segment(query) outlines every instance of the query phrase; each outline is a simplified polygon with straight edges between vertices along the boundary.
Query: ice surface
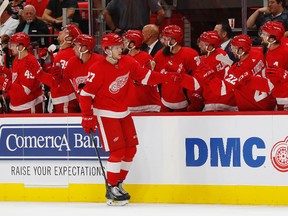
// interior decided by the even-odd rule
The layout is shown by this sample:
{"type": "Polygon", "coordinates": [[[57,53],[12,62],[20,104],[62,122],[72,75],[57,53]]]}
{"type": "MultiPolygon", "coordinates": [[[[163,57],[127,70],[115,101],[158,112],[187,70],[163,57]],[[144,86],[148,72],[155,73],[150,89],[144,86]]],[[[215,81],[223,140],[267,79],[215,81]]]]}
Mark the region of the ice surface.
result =
{"type": "Polygon", "coordinates": [[[286,215],[288,211],[288,206],[260,206],[228,205],[205,205],[183,204],[143,204],[131,203],[125,206],[108,206],[104,203],[72,203],[30,202],[0,202],[0,216],[31,216],[35,215],[44,216],[48,215],[51,216],[98,216],[171,216],[180,216],[184,215],[191,216],[209,216],[207,215],[216,216],[260,216],[286,215]]]}

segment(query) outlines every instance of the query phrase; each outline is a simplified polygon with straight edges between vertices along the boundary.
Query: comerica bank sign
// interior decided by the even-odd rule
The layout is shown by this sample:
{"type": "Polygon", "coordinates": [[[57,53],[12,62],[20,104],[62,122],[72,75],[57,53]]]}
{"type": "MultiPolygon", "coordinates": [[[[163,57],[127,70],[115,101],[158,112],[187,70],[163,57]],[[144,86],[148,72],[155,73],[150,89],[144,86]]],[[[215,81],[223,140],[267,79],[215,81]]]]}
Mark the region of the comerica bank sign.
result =
{"type": "MultiPolygon", "coordinates": [[[[2,125],[0,129],[0,160],[15,159],[23,159],[30,160],[38,159],[68,160],[97,159],[94,145],[89,135],[85,134],[80,124],[57,124],[53,125],[35,124],[10,125],[2,125]]],[[[102,149],[98,131],[98,129],[94,135],[96,145],[102,158],[107,160],[108,153],[105,153],[102,149]]]]}

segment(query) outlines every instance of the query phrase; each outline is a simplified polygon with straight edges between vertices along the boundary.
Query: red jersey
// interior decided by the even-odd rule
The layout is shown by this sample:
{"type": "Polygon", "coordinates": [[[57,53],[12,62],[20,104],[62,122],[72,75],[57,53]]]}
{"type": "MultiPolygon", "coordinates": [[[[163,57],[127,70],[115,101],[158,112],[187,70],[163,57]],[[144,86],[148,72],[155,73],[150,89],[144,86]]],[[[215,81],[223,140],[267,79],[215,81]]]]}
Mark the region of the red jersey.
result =
{"type": "Polygon", "coordinates": [[[10,89],[7,94],[10,98],[10,109],[14,111],[21,111],[26,110],[43,102],[44,97],[41,83],[36,78],[36,72],[41,68],[36,58],[31,54],[29,54],[23,58],[19,60],[17,55],[13,61],[12,70],[12,84],[10,89]],[[30,69],[28,65],[39,65],[39,67],[37,68],[30,69]]]}
{"type": "MultiPolygon", "coordinates": [[[[56,105],[58,104],[62,104],[73,100],[76,99],[76,95],[73,88],[71,83],[69,79],[64,79],[61,83],[61,85],[56,86],[52,86],[50,89],[52,100],[52,104],[56,105]]],[[[54,63],[52,64],[60,63],[63,70],[67,67],[68,61],[71,58],[76,55],[74,54],[73,48],[69,47],[69,48],[59,50],[57,54],[54,59],[54,63]]]]}
{"type": "MultiPolygon", "coordinates": [[[[131,84],[131,88],[129,91],[129,95],[128,102],[129,110],[133,112],[159,112],[161,108],[161,104],[160,97],[157,85],[143,85],[136,81],[132,81],[131,84]]],[[[133,58],[141,65],[139,66],[145,67],[149,69],[151,69],[151,61],[153,60],[152,56],[147,53],[143,51],[141,51],[136,55],[131,57],[133,58]]]]}
{"type": "MultiPolygon", "coordinates": [[[[200,60],[197,51],[191,48],[186,47],[182,47],[179,51],[178,53],[167,56],[164,55],[162,51],[158,52],[157,53],[154,58],[154,60],[156,64],[155,70],[159,72],[163,71],[170,60],[179,65],[182,64],[186,71],[192,71],[192,74],[199,64],[200,60]]],[[[166,84],[166,83],[161,85],[161,100],[164,106],[165,106],[171,109],[182,109],[188,106],[188,102],[181,86],[172,84],[166,84]]]]}
{"type": "MultiPolygon", "coordinates": [[[[207,82],[203,82],[203,80],[199,79],[197,80],[199,81],[202,91],[202,96],[204,100],[204,104],[205,104],[203,111],[236,111],[237,107],[233,92],[227,92],[227,94],[223,95],[216,95],[207,82]]],[[[201,56],[201,62],[205,62],[216,72],[215,74],[219,79],[223,80],[225,76],[227,71],[229,70],[230,66],[225,63],[220,61],[216,59],[216,56],[219,55],[227,56],[227,58],[229,58],[227,54],[224,50],[218,48],[213,52],[208,55],[210,56],[201,56]]],[[[196,74],[194,75],[196,78],[200,75],[196,74]]],[[[199,76],[202,77],[202,75],[199,76]]]]}
{"type": "MultiPolygon", "coordinates": [[[[68,62],[67,67],[64,69],[63,74],[63,81],[66,80],[70,80],[75,91],[76,92],[78,92],[79,89],[78,88],[79,84],[84,83],[86,83],[86,81],[88,77],[88,70],[91,65],[103,59],[104,57],[101,55],[94,53],[92,53],[88,61],[83,64],[79,57],[75,56],[71,57],[68,62]]],[[[62,85],[62,82],[59,84],[62,85]]]]}
{"type": "MultiPolygon", "coordinates": [[[[288,54],[288,47],[286,43],[281,43],[279,46],[272,50],[270,49],[269,48],[266,54],[266,61],[267,67],[279,67],[288,70],[288,62],[287,58],[288,54]]],[[[277,83],[272,91],[272,94],[276,99],[278,106],[279,104],[278,109],[281,110],[283,109],[288,110],[288,86],[282,83],[277,83]]]]}
{"type": "Polygon", "coordinates": [[[218,94],[220,95],[224,95],[231,91],[234,91],[236,101],[239,111],[263,111],[274,110],[276,102],[272,96],[270,92],[264,92],[259,90],[255,90],[259,87],[255,85],[255,80],[261,87],[261,83],[267,83],[267,79],[260,77],[261,74],[265,73],[264,57],[262,53],[258,51],[251,50],[248,57],[242,61],[237,62],[232,65],[224,79],[223,83],[221,79],[215,80],[214,79],[209,83],[212,85],[211,88],[217,88],[218,94]],[[242,78],[246,76],[248,73],[251,78],[246,83],[242,85],[237,85],[242,78]]]}
{"type": "Polygon", "coordinates": [[[92,65],[89,70],[89,75],[86,84],[80,94],[80,99],[82,112],[86,115],[92,115],[86,113],[91,111],[89,110],[93,102],[94,112],[95,115],[114,118],[123,118],[130,114],[129,113],[126,99],[129,91],[129,79],[137,80],[142,84],[147,84],[151,85],[160,83],[161,77],[159,73],[141,67],[132,57],[127,55],[122,57],[116,65],[110,63],[105,59],[99,61],[92,65]],[[83,105],[81,101],[86,101],[83,105]]]}

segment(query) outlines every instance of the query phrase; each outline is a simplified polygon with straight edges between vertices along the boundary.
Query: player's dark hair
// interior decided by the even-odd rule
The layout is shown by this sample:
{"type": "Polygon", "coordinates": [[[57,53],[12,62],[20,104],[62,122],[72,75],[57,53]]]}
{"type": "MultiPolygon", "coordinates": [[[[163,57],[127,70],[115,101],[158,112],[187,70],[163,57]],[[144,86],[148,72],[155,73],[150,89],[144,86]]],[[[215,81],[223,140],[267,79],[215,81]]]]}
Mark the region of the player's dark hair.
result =
{"type": "Polygon", "coordinates": [[[168,56],[172,55],[171,50],[170,52],[170,48],[171,47],[167,46],[163,48],[162,51],[162,52],[164,56],[168,56]]]}
{"type": "Polygon", "coordinates": [[[284,8],[286,5],[286,0],[276,0],[276,1],[278,4],[282,2],[282,7],[284,8]]]}
{"type": "Polygon", "coordinates": [[[227,37],[230,38],[232,37],[232,30],[228,22],[229,21],[223,21],[215,24],[217,25],[221,25],[222,27],[222,32],[226,32],[227,33],[227,37]]]}

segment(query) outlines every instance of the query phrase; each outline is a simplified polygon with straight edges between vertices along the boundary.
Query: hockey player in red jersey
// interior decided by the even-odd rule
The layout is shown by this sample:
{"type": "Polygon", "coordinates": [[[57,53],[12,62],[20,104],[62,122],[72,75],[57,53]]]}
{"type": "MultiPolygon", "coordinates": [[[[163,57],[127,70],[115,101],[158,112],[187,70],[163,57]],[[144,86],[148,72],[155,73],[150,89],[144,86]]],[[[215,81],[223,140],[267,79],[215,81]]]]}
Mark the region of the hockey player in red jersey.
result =
{"type": "Polygon", "coordinates": [[[48,104],[48,111],[55,113],[70,113],[79,112],[79,105],[77,99],[76,94],[69,79],[64,79],[61,83],[61,85],[54,85],[51,73],[54,71],[58,71],[58,73],[62,73],[60,69],[64,70],[66,67],[69,59],[75,55],[73,48],[73,41],[77,36],[81,34],[81,30],[77,26],[73,24],[69,24],[64,26],[59,34],[57,39],[59,43],[60,48],[57,54],[54,58],[53,66],[49,74],[42,73],[38,74],[38,77],[42,82],[50,87],[51,97],[51,103],[48,104]],[[62,68],[57,68],[59,64],[62,68]]]}
{"type": "Polygon", "coordinates": [[[69,81],[72,83],[74,90],[78,97],[79,90],[84,86],[88,77],[88,70],[91,65],[100,60],[104,58],[102,55],[97,54],[93,52],[95,45],[95,40],[92,36],[85,34],[80,34],[75,38],[73,42],[74,46],[73,49],[75,53],[75,56],[71,57],[68,61],[67,65],[65,69],[63,69],[63,74],[53,74],[56,81],[57,80],[59,85],[61,86],[63,82],[69,81]]]}
{"type": "Polygon", "coordinates": [[[262,30],[260,34],[262,39],[262,44],[267,46],[266,58],[267,72],[267,78],[274,84],[274,88],[272,91],[272,95],[276,98],[277,104],[277,110],[283,110],[288,111],[288,86],[276,77],[280,78],[281,75],[277,74],[283,71],[288,70],[288,58],[287,60],[288,52],[288,48],[287,44],[283,40],[285,30],[281,22],[273,21],[269,21],[262,26],[262,30]]]}
{"type": "MultiPolygon", "coordinates": [[[[156,65],[155,70],[159,72],[168,69],[169,71],[169,65],[182,65],[183,69],[188,73],[194,73],[200,60],[197,51],[191,48],[181,46],[183,39],[183,30],[179,26],[175,25],[169,25],[164,28],[162,32],[162,36],[161,40],[164,45],[164,50],[158,51],[154,58],[156,65]]],[[[161,101],[167,111],[187,111],[189,101],[185,92],[186,90],[181,86],[173,84],[161,84],[161,101]]],[[[173,67],[177,69],[179,67],[173,67]]]]}
{"type": "Polygon", "coordinates": [[[10,100],[10,112],[15,113],[43,113],[43,103],[44,97],[41,83],[36,79],[36,74],[40,66],[35,57],[31,54],[27,50],[30,45],[30,40],[29,35],[23,32],[19,32],[12,35],[9,41],[9,48],[15,58],[13,62],[11,71],[6,68],[2,65],[2,74],[3,72],[7,75],[3,76],[0,76],[0,88],[10,100]],[[38,68],[34,67],[30,68],[30,65],[38,65],[38,68]]]}
{"type": "MultiPolygon", "coordinates": [[[[160,97],[157,85],[143,85],[135,80],[131,80],[131,89],[129,90],[128,105],[130,112],[159,112],[161,109],[161,104],[160,97]]],[[[146,52],[139,50],[142,44],[144,39],[142,32],[137,30],[128,30],[124,35],[124,52],[126,51],[129,55],[135,59],[141,66],[152,70],[153,60],[152,56],[146,52]]]]}
{"type": "MultiPolygon", "coordinates": [[[[222,80],[216,77],[213,72],[207,73],[211,76],[206,76],[206,81],[208,81],[211,88],[215,90],[218,95],[224,95],[231,91],[234,92],[236,101],[239,111],[263,111],[274,110],[276,103],[275,99],[271,96],[271,91],[273,88],[273,84],[266,79],[261,76],[265,73],[264,57],[261,51],[257,50],[251,49],[252,45],[252,41],[248,35],[243,34],[234,37],[231,42],[231,48],[234,54],[240,61],[232,65],[224,79],[222,80]]],[[[206,72],[210,69],[205,69],[206,72]]]]}
{"type": "MultiPolygon", "coordinates": [[[[200,59],[201,63],[205,63],[209,65],[215,72],[215,76],[216,76],[220,79],[224,79],[225,76],[230,67],[233,62],[229,58],[226,52],[220,48],[218,48],[220,44],[221,39],[216,31],[206,31],[208,32],[203,32],[200,36],[198,45],[201,53],[202,54],[200,59]],[[230,60],[230,64],[226,63],[230,60]]],[[[195,76],[199,82],[201,87],[199,93],[203,97],[204,101],[204,106],[203,111],[236,111],[237,109],[236,103],[233,92],[230,92],[224,95],[216,95],[209,85],[206,81],[200,78],[203,76],[202,71],[196,70],[195,76]]],[[[188,96],[192,95],[192,97],[196,94],[193,92],[188,95],[188,96]]],[[[189,105],[193,107],[193,104],[189,105]]]]}
{"type": "Polygon", "coordinates": [[[146,84],[153,85],[161,82],[182,83],[181,74],[169,73],[163,74],[143,68],[130,55],[122,55],[123,41],[118,34],[110,33],[103,36],[101,43],[102,48],[106,55],[105,59],[99,61],[91,66],[89,70],[89,75],[86,84],[80,93],[79,100],[82,113],[82,127],[87,134],[96,131],[96,123],[99,130],[103,147],[105,151],[110,151],[110,155],[107,162],[107,179],[108,185],[106,196],[108,205],[114,204],[113,200],[126,205],[131,196],[122,188],[122,183],[126,178],[136,152],[136,145],[138,145],[138,139],[132,117],[128,109],[126,98],[129,90],[129,79],[137,80],[142,84],[146,84]]]}

